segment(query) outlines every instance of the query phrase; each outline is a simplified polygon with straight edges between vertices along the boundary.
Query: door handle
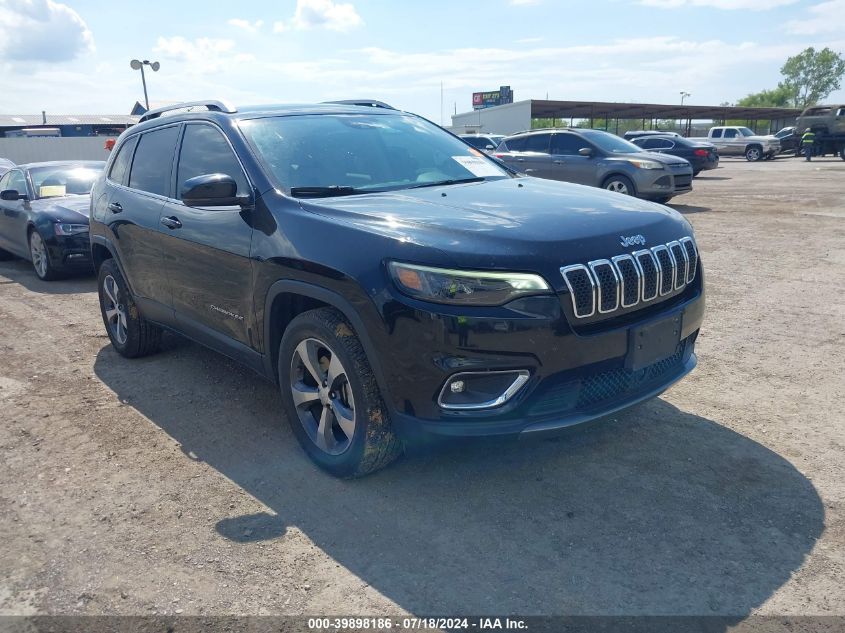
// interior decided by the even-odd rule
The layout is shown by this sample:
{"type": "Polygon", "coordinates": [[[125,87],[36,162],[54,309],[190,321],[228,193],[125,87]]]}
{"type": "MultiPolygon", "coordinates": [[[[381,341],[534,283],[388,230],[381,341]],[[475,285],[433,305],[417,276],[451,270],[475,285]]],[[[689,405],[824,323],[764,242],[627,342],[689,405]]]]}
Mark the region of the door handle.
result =
{"type": "Polygon", "coordinates": [[[516,159],[515,157],[515,161],[520,162],[524,162],[525,160],[526,159],[522,158],[517,157],[516,159]]]}
{"type": "Polygon", "coordinates": [[[160,221],[161,224],[172,230],[177,229],[182,227],[182,223],[177,217],[173,216],[167,217],[162,217],[160,221]]]}
{"type": "Polygon", "coordinates": [[[559,165],[564,164],[564,161],[560,160],[553,160],[554,164],[559,165]]]}
{"type": "Polygon", "coordinates": [[[121,204],[118,202],[113,202],[108,205],[108,208],[114,213],[121,213],[123,209],[121,204]]]}

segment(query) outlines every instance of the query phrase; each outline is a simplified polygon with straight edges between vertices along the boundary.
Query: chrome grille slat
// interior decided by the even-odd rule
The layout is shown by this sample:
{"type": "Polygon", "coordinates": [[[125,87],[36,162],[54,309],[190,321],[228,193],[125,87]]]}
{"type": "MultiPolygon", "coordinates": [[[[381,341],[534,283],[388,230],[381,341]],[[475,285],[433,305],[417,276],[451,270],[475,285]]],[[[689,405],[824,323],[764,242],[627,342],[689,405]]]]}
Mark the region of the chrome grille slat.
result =
{"type": "Polygon", "coordinates": [[[674,280],[674,263],[672,255],[667,246],[665,244],[652,247],[651,250],[658,264],[660,281],[659,286],[661,296],[668,294],[673,290],[674,280]]]}
{"type": "Polygon", "coordinates": [[[625,254],[613,257],[612,261],[616,269],[620,283],[620,296],[621,304],[623,308],[631,307],[639,302],[642,292],[642,274],[635,259],[632,255],[625,254]]]}
{"type": "Polygon", "coordinates": [[[634,252],[633,255],[639,266],[642,277],[642,288],[641,301],[646,302],[651,301],[657,297],[659,293],[659,267],[656,259],[651,251],[646,249],[634,252]]]}
{"type": "Polygon", "coordinates": [[[584,264],[569,265],[560,269],[569,292],[575,318],[586,318],[636,306],[670,294],[683,288],[694,280],[697,273],[698,255],[697,248],[692,237],[684,237],[678,240],[606,259],[594,260],[584,264]]]}
{"type": "Polygon", "coordinates": [[[582,264],[577,264],[561,268],[561,273],[570,292],[574,313],[577,318],[586,318],[595,314],[595,296],[596,285],[588,268],[582,264]]]}
{"type": "Polygon", "coordinates": [[[603,314],[615,311],[619,306],[619,278],[615,268],[611,262],[605,259],[588,262],[588,266],[597,284],[598,294],[597,302],[598,306],[598,312],[603,314]]]}
{"type": "Polygon", "coordinates": [[[696,246],[694,240],[690,237],[685,237],[679,240],[687,255],[689,265],[688,265],[686,282],[689,283],[693,281],[697,271],[698,255],[696,246]]]}
{"type": "Polygon", "coordinates": [[[675,274],[674,287],[676,290],[681,288],[686,284],[687,270],[688,263],[685,249],[681,246],[679,241],[674,241],[667,244],[675,264],[675,274]]]}

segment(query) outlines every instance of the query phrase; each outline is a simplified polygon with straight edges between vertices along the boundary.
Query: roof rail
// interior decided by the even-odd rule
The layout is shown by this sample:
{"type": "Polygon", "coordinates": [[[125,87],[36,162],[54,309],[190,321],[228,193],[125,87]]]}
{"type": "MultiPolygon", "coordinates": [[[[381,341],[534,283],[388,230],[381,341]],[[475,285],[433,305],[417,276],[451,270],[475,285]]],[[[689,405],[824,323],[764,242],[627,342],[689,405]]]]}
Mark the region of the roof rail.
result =
{"type": "Polygon", "coordinates": [[[180,111],[190,112],[197,108],[203,107],[208,111],[213,111],[227,113],[234,113],[238,111],[234,106],[224,101],[218,100],[206,100],[202,101],[185,102],[162,107],[147,112],[141,116],[139,123],[159,117],[169,112],[180,111]]]}
{"type": "Polygon", "coordinates": [[[366,99],[351,99],[349,100],[338,100],[323,102],[326,104],[353,105],[360,106],[365,106],[395,110],[396,108],[382,101],[366,99]]]}

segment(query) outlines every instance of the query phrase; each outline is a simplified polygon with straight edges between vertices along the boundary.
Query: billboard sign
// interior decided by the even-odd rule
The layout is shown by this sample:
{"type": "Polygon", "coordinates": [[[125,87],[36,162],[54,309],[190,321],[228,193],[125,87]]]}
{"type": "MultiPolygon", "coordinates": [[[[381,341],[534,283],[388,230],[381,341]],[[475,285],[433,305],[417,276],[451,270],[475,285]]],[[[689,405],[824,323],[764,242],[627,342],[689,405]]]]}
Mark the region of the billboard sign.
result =
{"type": "Polygon", "coordinates": [[[474,110],[477,110],[500,105],[505,104],[513,103],[513,94],[510,86],[501,86],[498,91],[478,92],[473,93],[472,101],[474,110]]]}

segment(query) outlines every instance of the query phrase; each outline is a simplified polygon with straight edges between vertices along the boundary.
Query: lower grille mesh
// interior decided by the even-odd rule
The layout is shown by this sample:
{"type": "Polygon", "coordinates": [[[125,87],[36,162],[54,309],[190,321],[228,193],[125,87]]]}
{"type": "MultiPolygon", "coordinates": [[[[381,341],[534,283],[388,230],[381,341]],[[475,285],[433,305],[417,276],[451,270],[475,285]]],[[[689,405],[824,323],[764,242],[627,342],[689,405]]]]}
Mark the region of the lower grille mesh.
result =
{"type": "Polygon", "coordinates": [[[538,415],[567,412],[587,412],[594,409],[610,405],[621,399],[634,397],[640,392],[646,392],[680,371],[685,358],[689,339],[685,339],[678,346],[673,355],[635,372],[624,368],[611,369],[595,373],[580,380],[563,382],[548,389],[542,396],[529,410],[529,415],[538,415]]]}

